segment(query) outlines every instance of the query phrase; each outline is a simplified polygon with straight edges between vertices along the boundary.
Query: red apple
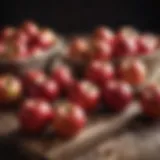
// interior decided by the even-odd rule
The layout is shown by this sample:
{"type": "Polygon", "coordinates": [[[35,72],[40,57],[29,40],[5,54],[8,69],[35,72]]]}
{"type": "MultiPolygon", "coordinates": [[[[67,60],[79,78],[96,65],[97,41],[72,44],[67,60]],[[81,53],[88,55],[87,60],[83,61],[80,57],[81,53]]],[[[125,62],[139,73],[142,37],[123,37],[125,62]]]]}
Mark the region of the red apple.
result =
{"type": "Polygon", "coordinates": [[[91,53],[92,51],[93,57],[93,59],[96,60],[105,60],[103,61],[108,60],[111,58],[112,54],[112,45],[108,43],[104,42],[106,41],[98,40],[94,40],[92,44],[92,48],[93,46],[91,53]]]}
{"type": "Polygon", "coordinates": [[[106,83],[103,90],[103,97],[105,104],[106,102],[107,107],[108,107],[115,111],[123,111],[132,100],[133,98],[133,92],[131,86],[126,82],[119,82],[114,80],[112,81],[106,82],[106,83]]]}
{"type": "Polygon", "coordinates": [[[70,59],[78,61],[84,60],[88,59],[87,60],[91,58],[91,56],[89,50],[90,48],[88,40],[82,37],[74,37],[76,38],[72,39],[69,45],[68,50],[68,55],[70,59]]]}
{"type": "Polygon", "coordinates": [[[156,37],[150,34],[145,34],[141,36],[140,36],[137,43],[138,43],[138,53],[144,55],[150,54],[155,53],[153,52],[157,49],[158,41],[156,37]]]}
{"type": "Polygon", "coordinates": [[[55,46],[56,40],[56,36],[54,32],[52,30],[48,29],[42,29],[37,38],[37,44],[44,49],[47,49],[53,46],[54,44],[55,46]]]}
{"type": "MultiPolygon", "coordinates": [[[[12,41],[15,42],[19,42],[21,44],[27,44],[29,39],[28,35],[25,33],[27,32],[25,32],[21,29],[20,29],[16,30],[16,31],[12,37],[12,41]]],[[[11,43],[12,43],[12,42],[11,41],[11,43]]]]}
{"type": "Polygon", "coordinates": [[[126,81],[131,84],[134,85],[139,85],[143,84],[146,78],[147,70],[145,65],[140,59],[134,58],[136,59],[125,59],[121,62],[119,66],[118,65],[119,76],[122,80],[126,81]]]}
{"type": "Polygon", "coordinates": [[[114,78],[115,73],[114,68],[112,64],[108,62],[94,61],[92,62],[91,62],[86,71],[86,78],[91,81],[100,86],[103,86],[105,82],[110,80],[114,78]]]}
{"type": "Polygon", "coordinates": [[[144,113],[145,114],[150,117],[153,118],[159,118],[160,116],[160,87],[158,85],[154,84],[153,85],[149,85],[147,86],[141,91],[140,96],[140,100],[142,109],[144,113]]]}
{"type": "Polygon", "coordinates": [[[23,30],[25,31],[23,32],[27,32],[26,33],[30,38],[34,38],[38,36],[39,34],[39,30],[38,25],[31,21],[25,21],[20,28],[23,30]]]}
{"type": "Polygon", "coordinates": [[[40,70],[36,69],[31,69],[27,71],[22,75],[22,77],[23,85],[27,92],[30,90],[32,90],[38,87],[35,86],[38,86],[44,82],[44,80],[45,82],[47,78],[44,72],[40,70]]]}
{"type": "Polygon", "coordinates": [[[31,97],[40,98],[45,99],[49,101],[53,101],[57,99],[59,95],[60,91],[59,92],[59,87],[57,83],[55,81],[51,80],[48,79],[41,83],[37,83],[37,85],[32,88],[31,87],[30,93],[29,93],[31,97]]]}
{"type": "Polygon", "coordinates": [[[85,126],[87,118],[85,114],[85,113],[82,108],[77,105],[73,104],[69,102],[61,102],[55,105],[55,117],[53,122],[53,126],[57,134],[65,138],[69,138],[74,136],[78,134],[85,126]]]}
{"type": "Polygon", "coordinates": [[[5,76],[1,76],[0,79],[0,102],[5,103],[11,102],[19,100],[19,99],[22,95],[22,86],[21,82],[18,78],[11,75],[3,75],[5,76]]]}
{"type": "Polygon", "coordinates": [[[114,55],[117,56],[132,56],[137,54],[137,49],[138,45],[137,47],[138,34],[135,33],[137,32],[130,28],[124,28],[120,30],[117,34],[115,38],[114,51],[114,55]]]}
{"type": "Polygon", "coordinates": [[[73,86],[74,82],[75,81],[71,70],[67,65],[62,64],[60,65],[54,66],[51,72],[51,76],[53,80],[55,80],[58,84],[61,90],[66,92],[67,91],[73,86]]]}
{"type": "Polygon", "coordinates": [[[85,110],[90,111],[94,110],[97,106],[100,99],[100,91],[95,85],[88,81],[82,81],[80,82],[75,84],[71,90],[70,89],[69,97],[70,101],[72,101],[74,103],[78,104],[85,109],[85,110]]]}
{"type": "Polygon", "coordinates": [[[51,106],[48,102],[42,100],[34,99],[26,99],[22,104],[19,113],[19,120],[20,126],[22,130],[28,133],[38,133],[42,131],[45,127],[49,125],[49,124],[54,118],[54,112],[51,106]]]}
{"type": "Polygon", "coordinates": [[[97,39],[105,41],[106,43],[113,44],[114,42],[114,38],[115,38],[114,34],[112,30],[104,26],[101,26],[97,28],[93,31],[93,39],[97,39]]]}

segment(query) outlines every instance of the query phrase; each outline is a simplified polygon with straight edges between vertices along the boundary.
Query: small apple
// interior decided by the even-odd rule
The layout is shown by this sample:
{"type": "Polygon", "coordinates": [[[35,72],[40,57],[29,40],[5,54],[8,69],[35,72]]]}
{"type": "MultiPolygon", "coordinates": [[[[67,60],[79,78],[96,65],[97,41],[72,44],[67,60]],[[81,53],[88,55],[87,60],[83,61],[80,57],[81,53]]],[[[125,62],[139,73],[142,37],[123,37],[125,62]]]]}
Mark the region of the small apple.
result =
{"type": "Polygon", "coordinates": [[[112,81],[106,82],[106,83],[103,90],[103,97],[105,104],[106,102],[107,107],[108,107],[115,111],[123,111],[132,100],[133,98],[133,91],[129,83],[125,82],[119,82],[114,80],[110,80],[112,81]]]}
{"type": "Polygon", "coordinates": [[[99,26],[101,27],[97,27],[93,32],[93,39],[97,39],[105,41],[106,43],[113,44],[114,42],[115,35],[114,34],[112,30],[104,26],[99,26]]]}
{"type": "Polygon", "coordinates": [[[142,109],[145,115],[146,115],[152,118],[160,118],[160,88],[159,86],[155,84],[152,84],[147,86],[141,91],[140,96],[140,100],[142,109]]]}
{"type": "Polygon", "coordinates": [[[91,62],[86,71],[86,78],[92,82],[98,85],[99,86],[103,86],[105,82],[110,80],[114,78],[115,74],[115,71],[113,66],[110,62],[94,61],[92,62],[91,62]]]}
{"type": "Polygon", "coordinates": [[[54,111],[49,103],[43,100],[35,99],[26,99],[22,104],[18,115],[20,126],[22,131],[29,133],[34,133],[32,134],[38,133],[40,132],[52,122],[54,118],[54,111]]]}
{"type": "Polygon", "coordinates": [[[44,82],[44,80],[45,82],[47,78],[44,72],[40,70],[36,69],[30,69],[23,73],[22,78],[23,85],[26,91],[28,92],[28,90],[32,89],[36,86],[44,82]]]}
{"type": "Polygon", "coordinates": [[[85,126],[87,118],[85,113],[82,108],[77,105],[67,101],[63,102],[59,102],[59,103],[55,105],[55,117],[53,122],[53,126],[55,130],[56,133],[61,136],[65,138],[69,138],[74,136],[78,134],[85,126]]]}
{"type": "MultiPolygon", "coordinates": [[[[27,44],[29,39],[28,35],[25,33],[27,32],[25,32],[21,29],[20,29],[16,30],[16,31],[12,37],[13,44],[15,42],[19,42],[21,44],[27,44]]],[[[12,43],[12,42],[11,41],[11,43],[12,43]]]]}
{"type": "Polygon", "coordinates": [[[106,41],[98,40],[94,40],[92,43],[92,49],[93,59],[96,60],[102,60],[106,61],[104,60],[109,60],[112,56],[112,48],[111,44],[104,42],[106,41]]]}
{"type": "Polygon", "coordinates": [[[122,60],[119,66],[118,67],[118,72],[120,79],[124,80],[125,81],[126,81],[132,85],[139,85],[143,84],[146,78],[147,72],[147,70],[145,64],[140,59],[134,58],[132,59],[126,59],[122,60]]]}
{"type": "Polygon", "coordinates": [[[30,96],[33,97],[35,97],[36,99],[36,97],[48,100],[49,101],[53,101],[57,99],[59,95],[60,91],[59,92],[59,87],[57,83],[55,81],[47,79],[48,80],[43,81],[45,82],[39,83],[38,83],[36,87],[38,88],[33,87],[32,90],[32,92],[30,92],[30,96]]]}
{"type": "Polygon", "coordinates": [[[114,48],[114,53],[115,57],[118,56],[133,56],[137,54],[137,41],[139,36],[138,33],[131,28],[123,28],[116,34],[114,48]]]}
{"type": "Polygon", "coordinates": [[[24,31],[30,38],[34,38],[38,36],[39,34],[39,29],[38,25],[31,21],[25,21],[20,27],[23,31],[24,29],[24,31]]]}
{"type": "Polygon", "coordinates": [[[56,40],[57,39],[55,34],[52,30],[48,29],[44,29],[42,30],[41,30],[37,38],[37,44],[44,49],[47,49],[53,46],[54,44],[55,46],[56,40]]]}
{"type": "Polygon", "coordinates": [[[71,60],[82,61],[86,60],[87,58],[87,60],[91,58],[90,51],[89,53],[90,47],[89,43],[87,39],[83,37],[76,37],[72,39],[68,47],[68,55],[71,60]]]}
{"type": "Polygon", "coordinates": [[[19,99],[22,95],[22,86],[21,82],[17,77],[10,75],[3,75],[5,76],[1,76],[0,79],[0,102],[4,103],[13,102],[19,100],[19,99]]]}
{"type": "Polygon", "coordinates": [[[97,106],[100,99],[100,91],[95,85],[88,81],[82,81],[80,82],[75,84],[71,90],[70,89],[69,95],[69,97],[68,95],[70,101],[74,103],[79,104],[84,109],[88,111],[90,111],[94,110],[97,106]]]}

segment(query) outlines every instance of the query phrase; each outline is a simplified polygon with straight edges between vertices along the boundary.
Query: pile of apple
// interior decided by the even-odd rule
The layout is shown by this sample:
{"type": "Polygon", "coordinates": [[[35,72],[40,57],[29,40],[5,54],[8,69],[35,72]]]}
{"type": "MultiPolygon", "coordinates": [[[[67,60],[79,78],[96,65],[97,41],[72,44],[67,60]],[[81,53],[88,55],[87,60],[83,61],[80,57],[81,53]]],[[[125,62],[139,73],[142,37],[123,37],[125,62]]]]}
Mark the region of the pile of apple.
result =
{"type": "Polygon", "coordinates": [[[121,28],[116,32],[114,33],[110,28],[103,26],[96,28],[93,32],[90,37],[81,36],[73,38],[69,44],[67,53],[67,57],[71,60],[77,61],[102,60],[108,60],[113,58],[131,56],[139,56],[148,55],[152,54],[157,50],[159,41],[157,37],[153,34],[149,33],[140,33],[135,29],[131,27],[125,27],[121,28]]]}
{"type": "MultiPolygon", "coordinates": [[[[65,63],[58,63],[53,65],[49,73],[46,73],[42,70],[32,69],[28,70],[18,77],[7,75],[0,77],[0,102],[7,102],[11,103],[23,97],[23,99],[20,105],[20,110],[18,114],[18,118],[21,130],[29,134],[35,134],[40,133],[50,126],[57,135],[64,137],[71,137],[77,135],[85,126],[87,124],[88,114],[95,112],[99,109],[99,104],[103,104],[103,108],[109,108],[114,111],[121,112],[127,108],[128,104],[132,102],[137,96],[137,91],[134,87],[141,86],[146,82],[146,78],[149,73],[147,73],[147,67],[143,61],[138,57],[126,57],[117,63],[108,60],[114,55],[122,55],[122,53],[126,55],[145,54],[151,54],[156,48],[157,43],[156,38],[150,35],[141,35],[131,29],[127,30],[121,30],[116,34],[114,34],[109,30],[105,28],[100,28],[94,32],[92,40],[94,47],[89,50],[93,52],[88,52],[88,41],[84,41],[81,39],[76,40],[71,48],[70,52],[72,56],[82,60],[89,58],[90,60],[85,69],[82,77],[78,78],[69,64],[65,63]],[[88,57],[92,55],[91,59],[88,57]]],[[[149,84],[140,91],[138,98],[145,115],[154,118],[160,118],[160,87],[157,85],[151,85],[149,84]]]]}
{"type": "Polygon", "coordinates": [[[38,55],[46,53],[45,51],[53,47],[56,43],[57,39],[56,35],[53,31],[48,28],[43,28],[39,26],[35,23],[31,21],[26,21],[17,27],[11,27],[9,26],[4,28],[0,33],[0,58],[6,59],[8,60],[13,59],[11,60],[21,59],[25,59],[34,56],[38,56],[38,55]]]}
{"type": "MultiPolygon", "coordinates": [[[[136,91],[133,86],[141,85],[145,82],[146,70],[145,66],[141,60],[135,58],[133,59],[124,59],[124,60],[117,69],[111,62],[98,61],[94,61],[89,64],[82,79],[81,80],[77,79],[69,66],[62,63],[54,66],[51,70],[50,74],[46,74],[42,71],[38,70],[27,70],[21,78],[22,83],[26,98],[20,106],[20,111],[18,115],[21,129],[26,133],[31,134],[40,133],[43,131],[50,125],[57,135],[67,138],[77,135],[85,126],[87,123],[87,115],[97,111],[100,103],[103,103],[104,108],[108,107],[112,110],[118,112],[122,112],[135,98],[136,91]]],[[[153,85],[147,85],[139,94],[139,99],[143,110],[146,115],[153,118],[157,118],[160,117],[160,87],[153,85]]]]}

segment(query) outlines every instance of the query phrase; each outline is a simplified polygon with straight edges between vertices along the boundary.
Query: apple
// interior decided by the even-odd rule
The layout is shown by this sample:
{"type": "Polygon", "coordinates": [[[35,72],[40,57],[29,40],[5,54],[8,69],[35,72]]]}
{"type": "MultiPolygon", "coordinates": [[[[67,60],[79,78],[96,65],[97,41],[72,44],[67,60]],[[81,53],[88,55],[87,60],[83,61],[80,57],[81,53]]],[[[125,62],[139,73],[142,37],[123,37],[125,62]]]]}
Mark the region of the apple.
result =
{"type": "Polygon", "coordinates": [[[100,98],[100,90],[92,83],[88,81],[84,80],[80,82],[78,82],[74,85],[70,91],[68,96],[70,101],[74,103],[78,104],[86,110],[86,111],[90,111],[95,110],[95,109],[97,106],[99,102],[100,98]]]}
{"type": "Polygon", "coordinates": [[[92,43],[92,51],[93,59],[96,60],[102,60],[106,61],[104,60],[109,60],[112,56],[112,45],[108,43],[104,42],[106,41],[100,40],[94,40],[92,43]]]}
{"type": "Polygon", "coordinates": [[[36,88],[45,81],[46,81],[47,78],[44,72],[40,70],[36,69],[30,69],[28,70],[22,74],[22,79],[23,85],[27,93],[30,92],[32,91],[30,90],[38,90],[34,88],[36,88]]]}
{"type": "Polygon", "coordinates": [[[57,99],[59,95],[59,93],[60,93],[58,84],[54,81],[49,79],[46,80],[41,83],[38,83],[33,86],[30,90],[29,96],[30,95],[32,97],[45,99],[49,101],[53,101],[57,99]]]}
{"type": "Polygon", "coordinates": [[[22,95],[23,91],[21,82],[17,77],[10,75],[2,75],[4,76],[0,76],[0,102],[3,103],[14,102],[20,99],[22,95]]]}
{"type": "Polygon", "coordinates": [[[103,93],[103,98],[106,105],[114,111],[123,111],[132,100],[133,98],[133,91],[129,83],[125,82],[118,81],[112,80],[107,82],[106,82],[104,86],[103,93]]]}
{"type": "Polygon", "coordinates": [[[149,34],[144,34],[140,36],[137,43],[138,43],[138,53],[141,55],[146,55],[154,53],[157,48],[158,43],[158,39],[153,35],[149,34]]]}
{"type": "Polygon", "coordinates": [[[159,118],[160,116],[160,87],[158,85],[154,84],[150,84],[146,86],[145,87],[140,93],[140,101],[143,112],[143,113],[149,117],[154,118],[159,118]]]}
{"type": "Polygon", "coordinates": [[[97,39],[105,41],[106,43],[113,44],[114,42],[115,35],[114,34],[112,30],[107,27],[103,26],[99,26],[101,27],[97,27],[93,32],[93,39],[97,39]]]}
{"type": "Polygon", "coordinates": [[[116,34],[114,46],[114,53],[115,57],[118,56],[118,57],[121,56],[133,56],[137,54],[137,47],[138,49],[137,43],[138,37],[139,37],[137,32],[132,29],[133,28],[129,28],[125,27],[127,28],[123,28],[116,34]]]}
{"type": "Polygon", "coordinates": [[[103,86],[105,82],[110,80],[114,78],[115,74],[115,71],[113,66],[110,62],[95,61],[91,62],[86,70],[85,76],[87,77],[85,78],[96,84],[99,86],[103,86]]]}
{"type": "Polygon", "coordinates": [[[26,31],[25,33],[22,29],[17,29],[13,36],[12,37],[12,42],[10,43],[19,42],[21,44],[27,44],[29,40],[29,38],[27,34],[26,35],[26,31]]]}
{"type": "Polygon", "coordinates": [[[56,41],[56,39],[57,39],[55,34],[52,30],[48,29],[42,29],[37,37],[37,44],[44,49],[47,49],[55,45],[56,41]]]}
{"type": "Polygon", "coordinates": [[[89,42],[86,38],[82,37],[76,37],[72,39],[68,47],[68,55],[71,60],[82,61],[83,61],[87,60],[91,58],[90,51],[89,53],[90,47],[89,42]]]}
{"type": "Polygon", "coordinates": [[[19,122],[21,130],[25,132],[26,133],[30,133],[32,134],[39,133],[53,121],[54,117],[54,111],[49,103],[43,100],[35,99],[26,99],[21,105],[20,110],[18,114],[19,122]]]}
{"type": "Polygon", "coordinates": [[[23,31],[24,29],[24,31],[30,38],[34,38],[38,36],[39,34],[39,29],[38,25],[33,22],[28,20],[29,21],[25,21],[20,27],[23,31]]]}
{"type": "Polygon", "coordinates": [[[64,64],[61,64],[53,66],[52,70],[51,71],[51,78],[57,82],[61,90],[61,91],[66,92],[72,87],[75,81],[71,70],[70,67],[64,64]]]}
{"type": "Polygon", "coordinates": [[[78,134],[85,126],[87,119],[86,115],[83,109],[79,106],[70,102],[66,101],[62,102],[60,102],[56,104],[55,105],[55,117],[53,123],[53,128],[54,128],[56,133],[60,136],[64,137],[65,138],[69,138],[74,136],[78,134]]]}
{"type": "Polygon", "coordinates": [[[146,66],[145,65],[142,60],[135,58],[131,59],[126,59],[122,60],[118,67],[118,72],[120,79],[124,80],[125,81],[126,81],[132,85],[140,85],[144,83],[146,78],[147,72],[146,66]]]}

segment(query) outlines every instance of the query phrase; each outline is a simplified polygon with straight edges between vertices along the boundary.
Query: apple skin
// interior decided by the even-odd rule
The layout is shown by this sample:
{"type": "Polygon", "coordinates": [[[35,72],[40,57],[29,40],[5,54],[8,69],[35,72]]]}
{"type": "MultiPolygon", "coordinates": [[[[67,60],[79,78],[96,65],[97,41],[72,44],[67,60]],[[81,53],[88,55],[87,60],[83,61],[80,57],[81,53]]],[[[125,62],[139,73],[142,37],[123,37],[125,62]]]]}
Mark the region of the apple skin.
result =
{"type": "Polygon", "coordinates": [[[97,85],[102,87],[106,81],[108,81],[114,78],[115,76],[115,71],[113,66],[110,62],[94,61],[92,62],[91,62],[86,70],[85,76],[87,80],[88,80],[96,84],[97,85]]]}
{"type": "Polygon", "coordinates": [[[149,84],[151,85],[145,86],[145,87],[139,94],[141,106],[142,109],[144,114],[149,117],[152,118],[160,118],[160,87],[158,85],[154,84],[149,84]]]}
{"type": "Polygon", "coordinates": [[[92,83],[88,81],[84,80],[80,82],[78,82],[73,86],[68,95],[69,100],[74,103],[78,104],[82,107],[83,107],[84,110],[89,111],[94,111],[97,107],[98,104],[100,100],[101,93],[98,87],[96,86],[92,83]]]}
{"type": "Polygon", "coordinates": [[[35,134],[42,132],[44,128],[48,126],[53,121],[55,114],[54,116],[54,111],[50,104],[47,102],[43,100],[37,99],[26,99],[21,105],[20,112],[19,110],[18,116],[20,127],[20,128],[24,133],[35,134]]]}
{"type": "Polygon", "coordinates": [[[131,59],[129,58],[128,60],[128,58],[123,60],[122,61],[119,65],[117,71],[118,69],[118,72],[119,78],[125,81],[126,81],[132,85],[140,85],[144,83],[147,75],[147,69],[144,63],[139,59],[135,58],[131,59]]]}
{"type": "Polygon", "coordinates": [[[64,138],[70,138],[75,136],[85,127],[87,119],[86,115],[83,109],[79,106],[70,102],[66,101],[64,102],[59,102],[59,103],[55,105],[55,117],[53,123],[53,127],[55,130],[56,134],[64,138]]]}
{"type": "Polygon", "coordinates": [[[112,80],[113,81],[106,82],[106,83],[103,90],[103,97],[104,101],[107,106],[108,107],[114,111],[120,112],[123,111],[132,100],[133,98],[133,91],[129,83],[125,82],[123,82],[112,80]]]}

